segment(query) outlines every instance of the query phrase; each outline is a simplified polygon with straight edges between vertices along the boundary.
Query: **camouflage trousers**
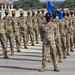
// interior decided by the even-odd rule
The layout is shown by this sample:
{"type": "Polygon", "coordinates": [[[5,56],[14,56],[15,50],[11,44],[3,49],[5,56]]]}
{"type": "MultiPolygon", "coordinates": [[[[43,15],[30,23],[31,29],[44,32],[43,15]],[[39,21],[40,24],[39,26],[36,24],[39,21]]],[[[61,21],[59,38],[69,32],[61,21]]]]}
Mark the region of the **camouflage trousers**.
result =
{"type": "Polygon", "coordinates": [[[62,49],[61,40],[59,38],[55,40],[57,51],[57,55],[61,56],[62,54],[62,49]]]}
{"type": "Polygon", "coordinates": [[[74,37],[73,32],[70,36],[70,40],[71,46],[71,50],[74,50],[74,40],[73,35],[74,37]]]}
{"type": "Polygon", "coordinates": [[[35,38],[37,44],[39,37],[39,32],[38,28],[34,28],[35,38]]]}
{"type": "Polygon", "coordinates": [[[21,31],[20,29],[20,34],[19,39],[20,37],[19,43],[20,41],[20,47],[21,47],[22,35],[21,31]]]}
{"type": "Polygon", "coordinates": [[[28,28],[28,35],[30,35],[31,44],[34,44],[34,32],[33,28],[28,28]]]}
{"type": "Polygon", "coordinates": [[[2,46],[3,52],[7,52],[6,41],[6,35],[4,34],[0,34],[0,41],[2,46]]]}
{"type": "Polygon", "coordinates": [[[70,52],[71,47],[70,44],[71,46],[70,41],[70,35],[68,33],[66,39],[67,48],[67,52],[70,52]]]}
{"type": "Polygon", "coordinates": [[[66,39],[66,36],[61,36],[61,40],[63,52],[64,53],[68,52],[67,51],[66,39]]]}
{"type": "Polygon", "coordinates": [[[8,44],[8,40],[9,40],[10,46],[10,50],[14,50],[14,37],[13,33],[9,34],[7,32],[6,37],[6,41],[8,44]]]}
{"type": "Polygon", "coordinates": [[[28,35],[27,31],[23,31],[25,32],[21,32],[21,35],[23,38],[24,47],[27,47],[28,45],[28,35]]]}
{"type": "Polygon", "coordinates": [[[20,48],[20,37],[19,33],[15,33],[15,39],[17,50],[21,49],[20,48]]]}
{"type": "Polygon", "coordinates": [[[57,65],[57,64],[56,51],[56,46],[54,41],[52,41],[54,40],[50,41],[50,43],[46,44],[43,40],[43,50],[42,48],[43,52],[42,65],[46,66],[46,62],[47,54],[47,46],[50,51],[50,54],[53,61],[53,65],[57,65]]]}
{"type": "Polygon", "coordinates": [[[73,35],[74,43],[75,46],[75,32],[73,35]]]}
{"type": "Polygon", "coordinates": [[[49,59],[51,58],[50,51],[50,44],[46,45],[47,44],[44,44],[44,48],[46,56],[46,59],[50,60],[49,59]]]}
{"type": "Polygon", "coordinates": [[[43,33],[42,26],[40,26],[39,28],[40,38],[41,36],[41,41],[42,41],[44,37],[43,38],[43,33]]]}

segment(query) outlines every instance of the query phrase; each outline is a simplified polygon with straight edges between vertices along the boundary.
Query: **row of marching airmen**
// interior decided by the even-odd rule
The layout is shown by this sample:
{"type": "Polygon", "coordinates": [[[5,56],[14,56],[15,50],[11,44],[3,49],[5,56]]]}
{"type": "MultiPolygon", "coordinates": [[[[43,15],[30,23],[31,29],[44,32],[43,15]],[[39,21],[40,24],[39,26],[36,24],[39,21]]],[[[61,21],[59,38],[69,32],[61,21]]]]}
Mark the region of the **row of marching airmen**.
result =
{"type": "Polygon", "coordinates": [[[64,17],[60,19],[59,19],[57,15],[56,16],[53,12],[49,13],[48,11],[45,15],[45,11],[44,9],[40,10],[37,10],[37,15],[35,10],[30,11],[32,10],[27,11],[27,15],[25,18],[24,14],[24,10],[21,9],[20,12],[20,16],[18,17],[16,17],[16,11],[14,8],[12,11],[12,16],[13,17],[9,16],[10,12],[9,9],[5,9],[5,16],[2,18],[1,19],[2,15],[2,11],[0,11],[0,40],[2,47],[3,51],[2,55],[4,55],[4,58],[7,59],[9,58],[7,54],[8,49],[7,51],[8,40],[9,42],[10,48],[9,52],[10,50],[12,57],[14,54],[14,41],[16,42],[17,52],[21,52],[20,47],[21,49],[22,43],[21,45],[22,41],[23,38],[24,49],[28,49],[28,43],[30,38],[31,44],[33,46],[35,46],[35,42],[36,40],[36,44],[39,44],[39,33],[40,35],[41,41],[43,42],[42,49],[43,56],[42,59],[42,69],[39,71],[46,71],[46,61],[52,61],[54,66],[54,71],[59,72],[59,70],[57,64],[57,58],[59,58],[59,62],[62,62],[62,55],[64,59],[67,59],[67,55],[70,56],[70,51],[73,52],[74,52],[75,38],[75,28],[74,30],[75,24],[75,17],[74,10],[65,10],[63,11],[63,15],[64,17]],[[35,41],[34,40],[35,38],[35,41]]]}

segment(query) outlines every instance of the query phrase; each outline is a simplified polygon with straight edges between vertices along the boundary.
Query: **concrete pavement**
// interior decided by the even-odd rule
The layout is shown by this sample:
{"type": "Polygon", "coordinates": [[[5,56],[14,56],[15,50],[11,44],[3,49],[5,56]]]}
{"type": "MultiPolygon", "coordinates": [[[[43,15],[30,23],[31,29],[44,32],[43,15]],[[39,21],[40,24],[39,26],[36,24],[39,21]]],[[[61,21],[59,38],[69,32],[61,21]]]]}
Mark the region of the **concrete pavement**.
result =
{"type": "MultiPolygon", "coordinates": [[[[72,55],[67,57],[69,58],[67,59],[63,59],[63,63],[58,63],[58,66],[60,70],[60,72],[57,72],[59,73],[53,71],[53,67],[52,63],[47,62],[47,71],[45,72],[39,72],[40,68],[41,70],[42,64],[42,42],[39,43],[41,44],[36,44],[36,46],[31,46],[30,43],[29,41],[29,47],[28,45],[29,49],[27,49],[27,50],[23,48],[23,43],[22,46],[21,50],[22,52],[21,53],[17,53],[16,50],[16,46],[15,49],[15,55],[14,56],[10,56],[10,51],[8,54],[10,58],[8,59],[3,59],[3,56],[0,56],[0,75],[75,75],[75,52],[70,54],[72,55]]],[[[1,46],[0,48],[0,53],[2,53],[1,46]]],[[[9,49],[9,43],[8,45],[8,51],[9,49]]]]}

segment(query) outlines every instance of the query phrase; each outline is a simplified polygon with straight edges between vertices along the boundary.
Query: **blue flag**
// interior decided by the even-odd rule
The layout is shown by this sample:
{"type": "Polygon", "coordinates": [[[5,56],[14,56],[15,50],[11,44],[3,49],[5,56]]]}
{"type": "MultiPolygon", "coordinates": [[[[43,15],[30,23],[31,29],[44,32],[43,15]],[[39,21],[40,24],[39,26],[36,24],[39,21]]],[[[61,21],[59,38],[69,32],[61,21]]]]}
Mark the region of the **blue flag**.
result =
{"type": "Polygon", "coordinates": [[[47,6],[48,13],[50,13],[54,11],[52,7],[52,5],[50,1],[48,1],[48,8],[47,6]]]}
{"type": "Polygon", "coordinates": [[[60,19],[64,17],[62,11],[61,10],[57,10],[57,6],[53,5],[49,0],[48,2],[48,8],[47,6],[48,13],[53,13],[54,16],[58,16],[59,18],[60,19]],[[56,9],[56,10],[55,11],[55,9],[56,9]]]}
{"type": "Polygon", "coordinates": [[[57,14],[60,20],[61,19],[65,16],[63,16],[63,12],[61,10],[57,10],[57,14]]]}
{"type": "Polygon", "coordinates": [[[49,1],[48,0],[47,9],[48,13],[50,13],[51,12],[50,5],[49,1]]]}

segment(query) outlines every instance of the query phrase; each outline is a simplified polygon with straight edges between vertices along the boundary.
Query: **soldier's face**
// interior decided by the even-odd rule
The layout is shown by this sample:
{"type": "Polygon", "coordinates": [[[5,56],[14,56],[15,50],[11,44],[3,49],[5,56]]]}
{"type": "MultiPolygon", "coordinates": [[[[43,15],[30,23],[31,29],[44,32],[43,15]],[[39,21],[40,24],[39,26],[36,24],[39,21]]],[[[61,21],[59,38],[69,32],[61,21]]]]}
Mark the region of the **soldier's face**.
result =
{"type": "Polygon", "coordinates": [[[44,11],[42,11],[42,14],[44,14],[44,11]]]}
{"type": "Polygon", "coordinates": [[[75,13],[71,12],[69,13],[72,15],[75,13]]]}
{"type": "Polygon", "coordinates": [[[40,11],[38,11],[38,14],[40,14],[40,11]]]}
{"type": "Polygon", "coordinates": [[[21,13],[20,12],[20,16],[23,16],[25,14],[21,13]]]}
{"type": "Polygon", "coordinates": [[[31,13],[28,13],[28,17],[30,14],[31,13]]]}
{"type": "Polygon", "coordinates": [[[12,13],[12,16],[15,16],[15,13],[12,13]]]}
{"type": "Polygon", "coordinates": [[[69,13],[67,13],[67,17],[69,17],[69,13]]]}
{"type": "Polygon", "coordinates": [[[32,13],[32,15],[35,15],[35,13],[32,13]]]}
{"type": "Polygon", "coordinates": [[[9,13],[10,12],[5,12],[5,15],[8,15],[9,13]]]}

